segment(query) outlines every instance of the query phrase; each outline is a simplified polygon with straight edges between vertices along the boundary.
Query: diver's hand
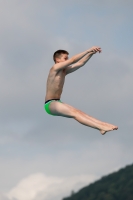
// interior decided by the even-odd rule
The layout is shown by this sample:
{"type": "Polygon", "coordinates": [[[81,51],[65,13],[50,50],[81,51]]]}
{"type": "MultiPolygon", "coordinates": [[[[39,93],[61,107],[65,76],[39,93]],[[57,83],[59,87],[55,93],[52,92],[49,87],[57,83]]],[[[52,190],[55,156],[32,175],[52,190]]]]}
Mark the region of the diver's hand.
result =
{"type": "Polygon", "coordinates": [[[98,52],[101,53],[102,51],[100,47],[94,46],[90,48],[89,51],[90,53],[94,54],[98,52]]]}

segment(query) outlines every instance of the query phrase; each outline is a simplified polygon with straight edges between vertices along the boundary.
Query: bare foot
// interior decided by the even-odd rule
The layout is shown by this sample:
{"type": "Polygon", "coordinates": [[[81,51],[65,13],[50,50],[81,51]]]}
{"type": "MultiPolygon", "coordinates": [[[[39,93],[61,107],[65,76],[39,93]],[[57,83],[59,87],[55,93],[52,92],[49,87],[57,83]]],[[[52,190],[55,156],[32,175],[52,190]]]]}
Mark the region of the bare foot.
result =
{"type": "Polygon", "coordinates": [[[103,136],[106,132],[116,130],[119,128],[117,126],[109,125],[108,123],[108,126],[106,126],[102,129],[100,131],[103,136]]]}

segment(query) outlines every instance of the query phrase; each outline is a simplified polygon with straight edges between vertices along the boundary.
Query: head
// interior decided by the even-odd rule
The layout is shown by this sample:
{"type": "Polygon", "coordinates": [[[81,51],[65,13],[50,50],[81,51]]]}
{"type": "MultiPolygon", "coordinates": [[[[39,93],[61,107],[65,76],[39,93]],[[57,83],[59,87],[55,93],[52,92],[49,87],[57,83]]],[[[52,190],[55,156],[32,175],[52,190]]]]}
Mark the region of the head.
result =
{"type": "Polygon", "coordinates": [[[53,58],[55,63],[63,62],[69,59],[68,58],[69,53],[65,50],[58,50],[54,53],[53,58]]]}

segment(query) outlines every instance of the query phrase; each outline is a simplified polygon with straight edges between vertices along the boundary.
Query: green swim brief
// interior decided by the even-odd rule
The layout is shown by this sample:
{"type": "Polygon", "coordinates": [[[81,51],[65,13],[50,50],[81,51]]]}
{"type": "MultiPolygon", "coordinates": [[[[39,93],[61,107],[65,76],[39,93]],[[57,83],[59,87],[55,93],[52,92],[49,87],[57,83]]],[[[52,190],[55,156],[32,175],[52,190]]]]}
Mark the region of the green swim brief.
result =
{"type": "Polygon", "coordinates": [[[56,116],[57,115],[52,114],[49,107],[51,102],[56,101],[61,102],[61,100],[59,99],[49,99],[51,100],[47,100],[44,105],[44,108],[45,110],[48,114],[56,116]]]}

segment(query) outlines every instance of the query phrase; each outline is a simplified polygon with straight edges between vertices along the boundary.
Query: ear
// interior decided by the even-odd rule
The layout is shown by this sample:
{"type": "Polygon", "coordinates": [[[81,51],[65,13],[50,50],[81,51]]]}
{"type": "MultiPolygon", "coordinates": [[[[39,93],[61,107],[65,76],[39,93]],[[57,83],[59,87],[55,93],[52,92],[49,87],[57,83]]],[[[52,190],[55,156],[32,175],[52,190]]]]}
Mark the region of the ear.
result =
{"type": "Polygon", "coordinates": [[[59,63],[60,62],[60,58],[57,57],[56,59],[56,63],[59,63]]]}

